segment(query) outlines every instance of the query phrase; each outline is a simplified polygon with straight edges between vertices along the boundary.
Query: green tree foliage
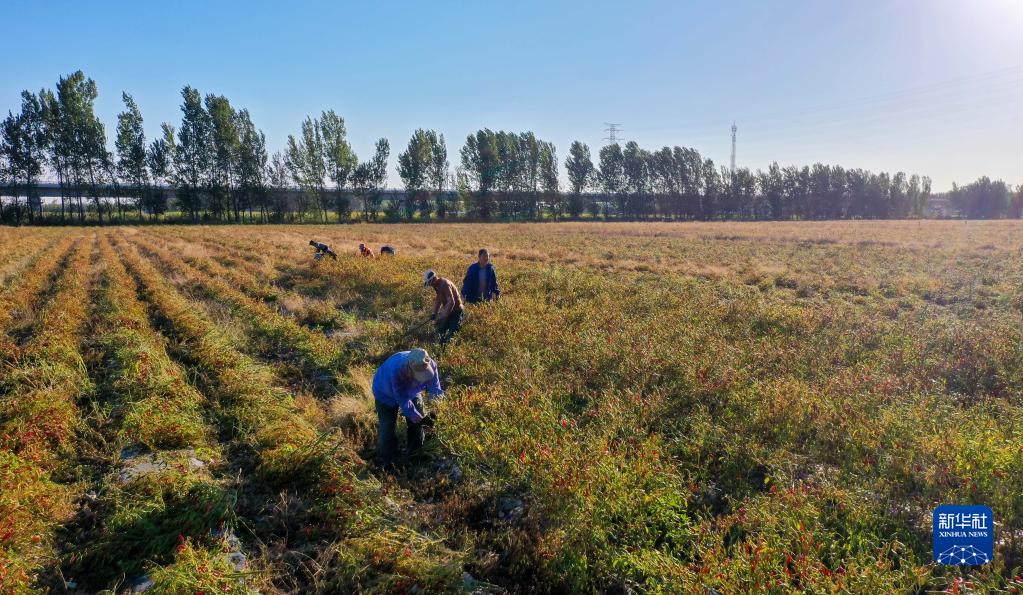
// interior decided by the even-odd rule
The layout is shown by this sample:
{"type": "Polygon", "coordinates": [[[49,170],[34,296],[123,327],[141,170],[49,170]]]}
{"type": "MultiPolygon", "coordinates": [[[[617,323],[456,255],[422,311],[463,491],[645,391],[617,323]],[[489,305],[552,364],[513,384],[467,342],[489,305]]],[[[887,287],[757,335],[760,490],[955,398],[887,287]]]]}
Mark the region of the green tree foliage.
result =
{"type": "Polygon", "coordinates": [[[541,141],[539,147],[538,175],[542,201],[554,219],[561,218],[565,206],[560,196],[560,183],[558,173],[558,163],[555,144],[541,141]]]}
{"type": "Polygon", "coordinates": [[[325,149],[321,133],[319,122],[308,116],[303,122],[299,139],[289,134],[287,147],[286,162],[294,183],[298,185],[309,200],[318,207],[321,219],[325,221],[328,204],[324,189],[324,179],[327,174],[327,166],[325,158],[325,149]]]}
{"type": "Polygon", "coordinates": [[[208,208],[215,218],[222,218],[232,213],[236,222],[240,221],[241,206],[236,193],[233,192],[241,142],[236,114],[228,99],[220,95],[208,94],[205,99],[206,110],[209,115],[211,150],[212,159],[208,176],[210,191],[208,208]]]}
{"type": "Polygon", "coordinates": [[[448,216],[452,205],[449,204],[444,194],[449,170],[448,154],[444,134],[438,134],[431,130],[427,133],[431,139],[432,152],[431,161],[427,176],[428,183],[434,192],[434,200],[438,218],[444,219],[448,216]]]}
{"type": "Polygon", "coordinates": [[[348,198],[343,192],[357,164],[358,160],[347,139],[347,133],[344,119],[331,110],[322,113],[319,123],[320,133],[323,144],[323,156],[329,177],[335,184],[335,209],[339,223],[344,222],[350,218],[351,208],[348,198]]]}
{"type": "Polygon", "coordinates": [[[568,203],[568,211],[571,217],[579,217],[585,209],[585,204],[582,197],[582,193],[589,188],[595,179],[596,173],[592,160],[589,147],[579,141],[573,141],[565,161],[571,193],[568,203]]]}
{"type": "Polygon", "coordinates": [[[0,153],[6,163],[5,177],[9,179],[14,188],[12,210],[16,223],[20,224],[23,210],[18,200],[19,192],[24,192],[28,198],[27,215],[31,221],[37,211],[41,214],[41,204],[36,186],[44,164],[45,131],[42,105],[38,96],[25,90],[22,94],[21,112],[16,115],[10,112],[0,125],[0,153]]]}
{"type": "Polygon", "coordinates": [[[149,190],[149,170],[147,166],[147,149],[141,112],[130,94],[122,92],[122,98],[126,109],[118,115],[117,135],[115,142],[118,174],[128,185],[129,196],[134,197],[136,207],[141,217],[149,190]]]}
{"type": "Polygon", "coordinates": [[[493,193],[500,178],[502,158],[498,150],[498,135],[489,129],[482,129],[468,136],[460,153],[462,170],[465,184],[472,194],[471,214],[483,219],[491,218],[493,206],[493,193]]]}
{"type": "Polygon", "coordinates": [[[101,201],[106,185],[108,172],[113,161],[106,147],[105,127],[95,114],[94,106],[98,93],[96,84],[79,70],[71,75],[58,79],[56,95],[47,94],[43,102],[44,121],[47,127],[46,136],[51,144],[53,156],[52,161],[62,173],[60,180],[64,195],[76,201],[80,222],[85,220],[84,197],[92,199],[99,221],[103,220],[103,205],[101,201]]]}
{"type": "Polygon", "coordinates": [[[286,221],[297,209],[287,199],[287,191],[291,177],[285,155],[280,152],[275,152],[271,159],[267,171],[267,180],[270,188],[273,192],[273,196],[270,200],[268,206],[270,220],[277,222],[286,221]]]}
{"type": "Polygon", "coordinates": [[[203,194],[209,183],[209,176],[214,160],[214,150],[212,136],[213,123],[209,114],[203,105],[199,91],[189,86],[185,86],[182,91],[183,103],[181,107],[183,115],[181,126],[179,130],[177,148],[174,152],[174,166],[177,189],[177,201],[181,208],[188,213],[193,221],[197,220],[203,205],[203,194]]]}
{"type": "Polygon", "coordinates": [[[1023,217],[1023,185],[1019,185],[1010,201],[1009,208],[1009,217],[1015,218],[1019,218],[1023,217]]]}
{"type": "Polygon", "coordinates": [[[379,138],[375,145],[374,155],[369,164],[369,188],[376,196],[373,200],[379,200],[380,191],[385,188],[387,176],[387,163],[390,153],[390,148],[389,141],[385,138],[379,138]]]}
{"type": "Polygon", "coordinates": [[[417,129],[413,134],[405,151],[401,152],[398,156],[397,170],[405,188],[405,196],[404,213],[406,218],[411,219],[417,209],[421,209],[422,204],[428,205],[424,216],[429,217],[429,202],[427,194],[427,185],[432,183],[430,176],[433,165],[434,140],[437,135],[422,129],[417,129]]]}
{"type": "Polygon", "coordinates": [[[1010,202],[1010,187],[1003,180],[993,181],[985,176],[970,184],[962,187],[954,185],[949,197],[953,205],[967,217],[973,219],[989,219],[1005,217],[1008,213],[1010,202]]]}
{"type": "Polygon", "coordinates": [[[242,109],[237,114],[236,118],[239,135],[238,157],[237,161],[238,201],[239,207],[249,210],[249,219],[252,219],[253,208],[258,205],[261,222],[265,222],[269,214],[269,206],[267,200],[267,165],[268,157],[264,132],[256,129],[247,109],[242,109]]]}
{"type": "Polygon", "coordinates": [[[621,147],[618,143],[613,143],[602,148],[599,155],[599,168],[598,179],[605,194],[610,196],[618,206],[618,215],[625,216],[625,207],[627,201],[625,196],[627,185],[624,156],[621,147]]]}
{"type": "Polygon", "coordinates": [[[175,182],[175,174],[174,165],[177,148],[174,127],[166,122],[161,124],[162,136],[151,143],[146,154],[146,162],[156,188],[148,195],[145,209],[149,212],[151,217],[158,217],[167,211],[168,201],[166,193],[161,186],[165,184],[170,185],[175,182]]]}
{"type": "MultiPolygon", "coordinates": [[[[359,164],[355,169],[352,176],[356,194],[362,202],[364,219],[376,219],[380,210],[383,200],[382,191],[386,183],[387,171],[387,162],[390,151],[389,142],[382,137],[376,143],[374,155],[369,161],[359,164]]],[[[400,212],[398,205],[390,204],[388,210],[388,218],[399,218],[400,212]]]]}
{"type": "Polygon", "coordinates": [[[461,151],[461,169],[464,176],[465,189],[471,194],[468,211],[472,216],[489,219],[495,212],[503,217],[533,218],[540,215],[541,193],[543,186],[543,166],[546,159],[547,166],[553,152],[553,145],[537,138],[533,132],[516,133],[483,129],[469,136],[461,151]]]}
{"type": "MultiPolygon", "coordinates": [[[[377,217],[384,203],[389,142],[378,140],[374,157],[360,165],[348,140],[345,120],[330,109],[317,118],[307,117],[276,161],[268,159],[265,135],[256,127],[247,109],[236,109],[224,95],[201,94],[189,85],[182,88],[182,122],[178,129],[164,124],[162,136],[146,146],[142,113],[130,94],[123,92],[124,110],[118,115],[114,154],[108,151],[104,126],[93,110],[98,94],[95,82],[79,71],[59,79],[55,88],[22,93],[21,109],[0,121],[0,182],[13,198],[9,208],[0,202],[0,219],[15,223],[44,216],[38,181],[47,175],[55,176],[60,188],[60,220],[77,213],[79,222],[85,222],[87,209],[102,222],[111,209],[106,197],[112,197],[123,220],[122,195],[133,199],[139,217],[158,217],[169,211],[167,188],[172,186],[178,211],[191,220],[256,220],[261,221],[303,219],[310,214],[325,222],[331,209],[340,223],[350,220],[350,194],[355,193],[368,220],[377,217]],[[324,189],[328,179],[333,182],[333,192],[324,189]]],[[[601,147],[596,167],[589,146],[573,141],[565,162],[569,193],[561,194],[555,146],[530,131],[516,133],[481,129],[468,136],[460,151],[457,175],[450,176],[446,138],[434,130],[418,129],[398,157],[397,170],[406,190],[392,193],[386,209],[391,219],[440,218],[463,214],[480,219],[523,219],[598,216],[632,219],[871,219],[925,217],[930,213],[931,181],[926,176],[868,171],[819,163],[784,167],[774,162],[764,170],[720,168],[693,148],[675,146],[649,150],[634,142],[601,147]]],[[[1023,198],[1005,182],[983,178],[943,195],[962,216],[982,218],[1023,216],[1023,198]]]]}

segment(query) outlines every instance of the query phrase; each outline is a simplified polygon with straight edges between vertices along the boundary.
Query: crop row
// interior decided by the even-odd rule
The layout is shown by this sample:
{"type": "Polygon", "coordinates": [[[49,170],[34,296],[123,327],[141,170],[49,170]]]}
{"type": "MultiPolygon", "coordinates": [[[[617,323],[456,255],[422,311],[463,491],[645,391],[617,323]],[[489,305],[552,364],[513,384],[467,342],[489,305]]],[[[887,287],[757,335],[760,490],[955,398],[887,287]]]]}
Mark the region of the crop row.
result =
{"type": "Polygon", "coordinates": [[[229,307],[235,316],[246,321],[262,342],[264,352],[294,358],[307,375],[332,375],[344,370],[346,364],[345,355],[337,346],[322,335],[298,326],[294,321],[284,317],[265,303],[249,296],[222,279],[206,273],[191,265],[169,251],[154,245],[140,245],[139,249],[156,257],[161,264],[177,274],[193,282],[206,294],[229,307]]]}
{"type": "Polygon", "coordinates": [[[80,351],[80,344],[88,317],[91,241],[80,240],[73,249],[51,297],[35,322],[32,336],[20,350],[20,358],[15,368],[4,378],[0,406],[0,485],[5,486],[0,492],[0,591],[17,591],[26,588],[40,570],[55,562],[54,529],[70,515],[71,488],[60,482],[75,458],[75,439],[83,421],[76,403],[93,388],[80,351]]]}
{"type": "Polygon", "coordinates": [[[297,274],[303,264],[312,263],[311,256],[304,246],[292,246],[291,254],[281,254],[279,249],[267,241],[253,242],[242,236],[234,237],[227,241],[211,239],[197,234],[177,231],[173,235],[166,233],[158,234],[164,242],[172,241],[176,252],[190,264],[212,275],[230,280],[236,287],[253,298],[263,301],[283,315],[304,326],[319,327],[333,331],[343,330],[350,333],[353,320],[351,316],[326,296],[316,294],[316,288],[306,283],[307,275],[297,274]],[[294,261],[294,251],[302,253],[295,268],[281,267],[281,262],[294,261]],[[200,252],[194,249],[196,245],[202,247],[200,252]],[[303,281],[294,287],[296,280],[303,281]]]}
{"type": "Polygon", "coordinates": [[[0,288],[6,287],[16,276],[25,271],[36,262],[36,258],[46,247],[55,242],[55,238],[52,238],[45,234],[39,234],[18,238],[16,242],[12,237],[4,241],[0,247],[0,288]]]}
{"type": "Polygon", "coordinates": [[[176,237],[158,239],[151,236],[146,240],[165,249],[169,247],[187,263],[213,277],[225,280],[253,299],[262,301],[282,315],[293,320],[300,325],[319,326],[335,330],[346,323],[344,314],[328,302],[321,300],[309,300],[295,291],[281,287],[273,283],[274,267],[270,265],[262,266],[255,265],[238,256],[230,256],[238,250],[213,242],[207,242],[197,239],[193,243],[204,248],[197,254],[191,243],[176,237]]]}
{"type": "Polygon", "coordinates": [[[18,282],[12,285],[0,294],[0,361],[8,361],[15,360],[20,350],[18,344],[10,334],[17,319],[23,316],[37,304],[37,298],[61,267],[66,264],[69,249],[74,241],[70,237],[65,239],[41,251],[28,263],[18,282]]]}
{"type": "MultiPolygon", "coordinates": [[[[241,242],[237,242],[235,237],[227,241],[202,233],[185,233],[181,230],[176,232],[160,229],[153,229],[149,233],[166,241],[180,242],[182,246],[201,246],[203,250],[223,264],[234,269],[242,269],[259,278],[265,278],[272,269],[268,259],[263,250],[255,250],[241,242]]],[[[244,239],[239,236],[238,240],[244,239]]]]}
{"type": "Polygon", "coordinates": [[[146,306],[137,298],[134,280],[129,276],[103,234],[98,244],[102,269],[96,303],[96,333],[92,343],[99,355],[97,410],[104,412],[104,423],[97,424],[103,436],[103,456],[117,462],[96,477],[94,495],[85,502],[86,511],[76,523],[75,545],[68,558],[68,576],[74,576],[81,586],[93,589],[113,586],[118,580],[135,578],[145,572],[163,592],[198,591],[234,592],[247,590],[227,558],[228,524],[233,520],[233,498],[224,481],[214,478],[209,470],[222,457],[202,413],[207,405],[202,395],[186,382],[183,371],[167,356],[161,336],[150,327],[146,306]]]}
{"type": "Polygon", "coordinates": [[[232,428],[232,439],[243,443],[255,453],[252,473],[267,488],[301,491],[302,497],[308,498],[311,517],[307,525],[312,532],[341,541],[330,547],[331,571],[318,579],[324,588],[346,590],[402,584],[405,580],[438,587],[460,581],[461,556],[403,522],[378,482],[367,475],[365,465],[344,438],[332,433],[321,434],[299,409],[290,395],[273,390],[274,379],[270,371],[234,349],[221,333],[163,278],[155,267],[139,255],[135,246],[121,241],[118,249],[142,289],[143,295],[176,340],[176,349],[200,374],[208,393],[218,399],[224,426],[232,428]]]}

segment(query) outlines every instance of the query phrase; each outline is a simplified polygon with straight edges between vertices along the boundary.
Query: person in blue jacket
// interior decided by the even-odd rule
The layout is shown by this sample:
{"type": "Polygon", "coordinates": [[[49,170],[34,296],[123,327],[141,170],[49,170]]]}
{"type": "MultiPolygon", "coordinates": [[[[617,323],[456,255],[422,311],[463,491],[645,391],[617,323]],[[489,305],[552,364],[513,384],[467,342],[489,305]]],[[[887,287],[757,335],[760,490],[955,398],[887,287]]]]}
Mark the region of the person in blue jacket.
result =
{"type": "Polygon", "coordinates": [[[495,269],[489,260],[489,252],[485,248],[478,251],[478,261],[469,266],[462,284],[461,292],[464,301],[468,303],[478,303],[484,301],[498,300],[500,293],[495,269]]]}
{"type": "Polygon", "coordinates": [[[425,435],[423,405],[420,394],[425,390],[431,403],[443,396],[436,362],[422,349],[416,348],[409,351],[401,351],[390,356],[375,372],[372,382],[372,387],[378,419],[378,455],[385,467],[392,468],[397,457],[397,417],[399,412],[406,417],[409,454],[415,454],[423,445],[425,435]]]}

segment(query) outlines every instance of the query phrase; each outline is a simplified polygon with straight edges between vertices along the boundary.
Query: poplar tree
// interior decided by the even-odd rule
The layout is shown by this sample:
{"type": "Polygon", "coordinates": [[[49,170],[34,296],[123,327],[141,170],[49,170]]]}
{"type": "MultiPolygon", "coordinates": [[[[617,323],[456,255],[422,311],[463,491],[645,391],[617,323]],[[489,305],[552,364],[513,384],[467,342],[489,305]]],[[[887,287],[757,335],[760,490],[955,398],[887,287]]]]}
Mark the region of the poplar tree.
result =
{"type": "Polygon", "coordinates": [[[335,185],[335,209],[339,223],[343,222],[350,218],[351,208],[348,198],[344,191],[357,164],[357,158],[348,141],[345,120],[331,109],[322,113],[319,123],[323,146],[323,155],[328,175],[335,185]]]}
{"type": "Polygon", "coordinates": [[[267,213],[266,194],[266,171],[268,158],[264,133],[256,128],[252,121],[248,110],[243,109],[238,112],[236,117],[239,134],[239,144],[237,164],[238,197],[241,207],[247,209],[251,221],[253,205],[259,204],[261,222],[266,220],[267,213]]]}
{"type": "MultiPolygon", "coordinates": [[[[438,217],[442,219],[448,215],[449,207],[444,195],[446,181],[448,177],[449,166],[447,149],[444,134],[438,134],[431,130],[429,134],[432,146],[430,166],[427,175],[428,181],[435,194],[434,200],[438,217]]],[[[423,214],[428,216],[428,212],[423,214]]]]}
{"type": "Polygon", "coordinates": [[[174,165],[176,149],[175,130],[173,126],[167,123],[161,123],[162,136],[151,143],[146,154],[146,162],[155,187],[147,198],[146,208],[152,217],[158,217],[167,211],[167,197],[165,191],[159,186],[163,184],[172,185],[175,179],[174,165]]]}
{"type": "Polygon", "coordinates": [[[307,117],[303,122],[299,140],[289,134],[287,148],[286,163],[294,181],[302,190],[304,195],[316,204],[322,220],[326,221],[327,205],[324,189],[324,179],[327,173],[324,144],[321,134],[321,128],[317,120],[307,117]]]}
{"type": "Polygon", "coordinates": [[[220,218],[230,212],[236,223],[240,221],[241,206],[234,190],[236,183],[236,173],[241,142],[237,124],[236,114],[228,99],[221,95],[208,94],[205,99],[206,110],[209,116],[211,153],[210,167],[208,178],[211,192],[209,207],[215,217],[220,218]]]}
{"type": "Polygon", "coordinates": [[[126,109],[118,115],[117,136],[115,142],[117,154],[117,168],[120,178],[128,185],[130,196],[134,197],[140,220],[149,190],[149,172],[147,168],[147,150],[142,115],[131,95],[124,91],[122,98],[126,109]]]}
{"type": "Polygon", "coordinates": [[[203,194],[209,183],[209,173],[213,164],[212,123],[210,116],[204,107],[199,92],[190,86],[185,86],[182,91],[183,103],[181,107],[183,115],[181,126],[179,130],[177,147],[174,153],[174,166],[177,191],[177,200],[182,210],[187,211],[193,221],[197,220],[199,213],[203,206],[203,194]]]}
{"type": "MultiPolygon", "coordinates": [[[[432,131],[418,129],[413,134],[408,143],[406,150],[398,155],[397,169],[405,189],[404,214],[407,219],[411,219],[417,209],[423,211],[423,204],[429,204],[425,189],[430,180],[431,169],[433,165],[433,141],[432,131]]],[[[422,216],[429,217],[429,207],[427,206],[422,216]]]]}
{"type": "Polygon", "coordinates": [[[588,188],[595,178],[595,169],[593,164],[589,147],[579,141],[573,141],[570,147],[569,154],[565,161],[565,165],[571,190],[571,195],[568,202],[568,211],[571,217],[579,217],[583,212],[585,208],[581,194],[588,188]]]}

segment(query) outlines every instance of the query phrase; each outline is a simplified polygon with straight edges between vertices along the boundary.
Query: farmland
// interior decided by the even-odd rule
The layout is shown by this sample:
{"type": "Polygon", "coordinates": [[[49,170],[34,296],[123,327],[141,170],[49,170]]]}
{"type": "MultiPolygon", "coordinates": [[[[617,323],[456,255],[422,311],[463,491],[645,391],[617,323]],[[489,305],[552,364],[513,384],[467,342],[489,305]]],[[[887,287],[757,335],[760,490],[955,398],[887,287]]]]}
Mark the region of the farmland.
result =
{"type": "Polygon", "coordinates": [[[147,584],[152,592],[296,592],[300,591],[653,592],[855,592],[1020,589],[1023,551],[1023,224],[1009,221],[812,222],[808,223],[623,223],[33,228],[0,231],[0,592],[122,590],[147,584]],[[436,353],[445,390],[424,459],[387,474],[373,461],[376,421],[369,385],[374,367],[393,351],[414,346],[436,353]],[[502,284],[501,302],[469,307],[464,327],[442,352],[423,326],[434,296],[420,281],[428,267],[458,283],[478,248],[489,247],[502,284]],[[966,570],[931,565],[931,510],[940,503],[987,504],[996,512],[996,562],[966,570]],[[355,257],[357,243],[395,246],[397,256],[372,260],[355,257]],[[340,258],[313,261],[309,239],[330,243],[340,258]]]}

